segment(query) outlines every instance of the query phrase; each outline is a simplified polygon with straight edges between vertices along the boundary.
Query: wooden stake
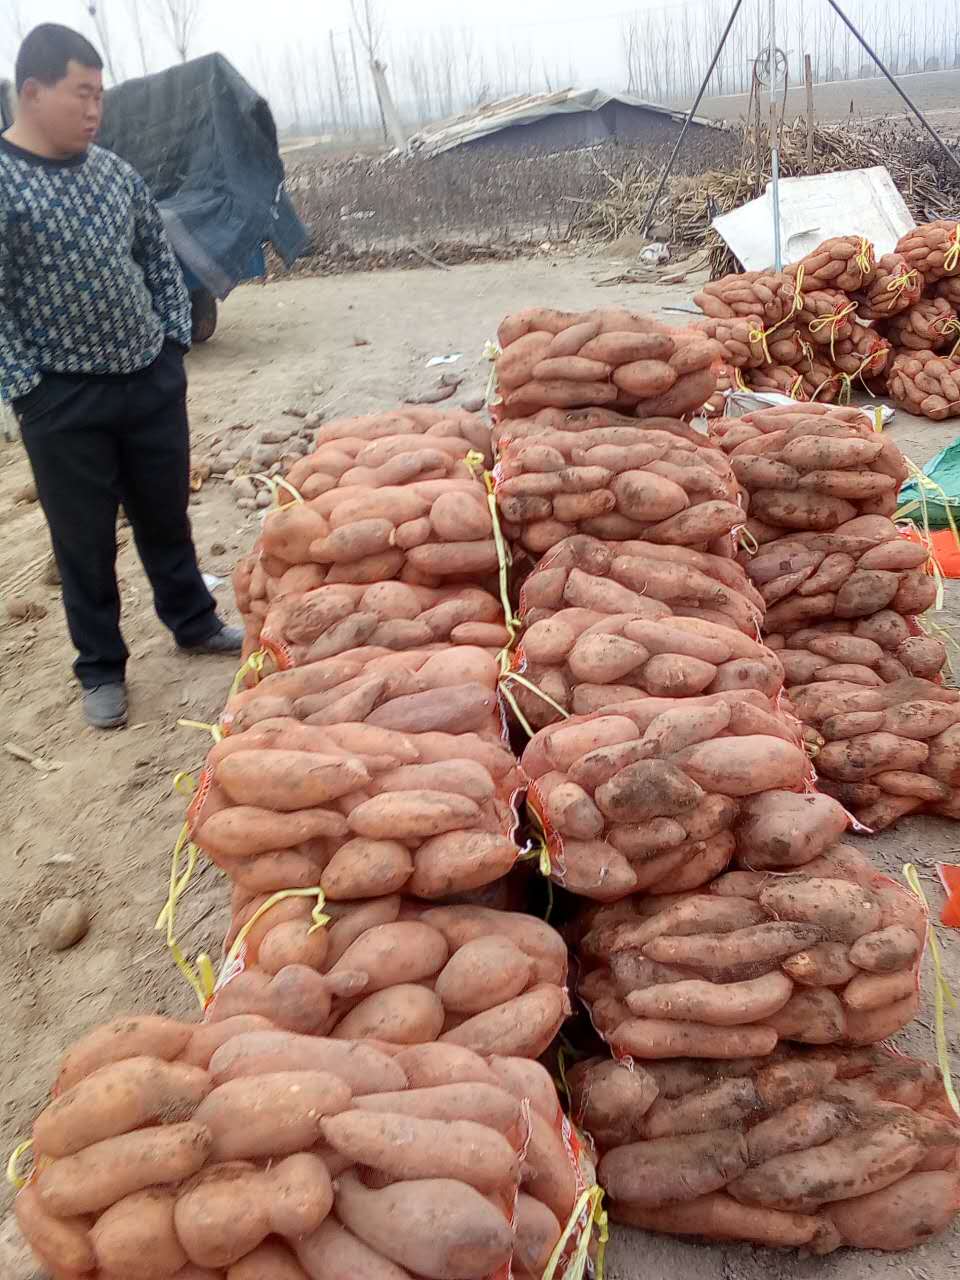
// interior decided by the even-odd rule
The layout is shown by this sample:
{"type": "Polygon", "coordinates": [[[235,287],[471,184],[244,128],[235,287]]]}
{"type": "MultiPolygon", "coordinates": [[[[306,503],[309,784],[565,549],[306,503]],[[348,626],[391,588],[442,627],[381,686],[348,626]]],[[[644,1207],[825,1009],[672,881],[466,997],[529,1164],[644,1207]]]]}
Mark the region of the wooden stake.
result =
{"type": "Polygon", "coordinates": [[[806,90],[806,143],[807,147],[806,158],[808,169],[812,168],[814,139],[814,123],[813,82],[811,56],[805,53],[804,58],[804,71],[806,90]]]}

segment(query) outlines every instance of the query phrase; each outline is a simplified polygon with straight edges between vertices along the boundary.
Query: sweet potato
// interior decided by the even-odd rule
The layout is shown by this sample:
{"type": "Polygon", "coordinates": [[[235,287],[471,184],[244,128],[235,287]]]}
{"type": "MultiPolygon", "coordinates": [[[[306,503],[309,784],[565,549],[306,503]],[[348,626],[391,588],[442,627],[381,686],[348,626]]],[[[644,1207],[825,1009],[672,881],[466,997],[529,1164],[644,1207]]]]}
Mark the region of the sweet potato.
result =
{"type": "Polygon", "coordinates": [[[406,846],[395,840],[373,840],[360,837],[342,844],[322,872],[319,882],[327,898],[338,900],[387,896],[404,887],[413,871],[413,860],[406,846]]]}
{"type": "Polygon", "coordinates": [[[193,1122],[145,1128],[96,1142],[76,1153],[59,1159],[42,1170],[36,1184],[44,1208],[59,1217],[70,1217],[99,1211],[133,1193],[154,1185],[184,1181],[202,1166],[211,1148],[212,1136],[204,1126],[193,1122]]]}
{"type": "Polygon", "coordinates": [[[342,1280],[346,1276],[352,1280],[410,1280],[410,1273],[373,1249],[343,1227],[331,1216],[314,1232],[293,1243],[300,1263],[310,1280],[342,1280]]]}
{"type": "Polygon", "coordinates": [[[330,970],[331,974],[359,971],[367,975],[368,981],[364,993],[370,994],[401,983],[413,983],[438,974],[448,960],[449,949],[443,934],[427,925],[416,921],[399,921],[368,929],[351,944],[330,970]]]}
{"type": "Polygon", "coordinates": [[[105,1273],[129,1277],[133,1280],[152,1280],[177,1274],[189,1260],[178,1239],[174,1224],[175,1195],[158,1187],[129,1195],[108,1208],[93,1226],[90,1237],[100,1265],[105,1273]]]}
{"type": "Polygon", "coordinates": [[[819,1219],[814,1216],[782,1212],[753,1205],[742,1205],[725,1193],[717,1192],[688,1201],[647,1208],[631,1203],[614,1203],[611,1210],[614,1220],[646,1230],[723,1240],[748,1241],[758,1245],[776,1248],[799,1248],[812,1245],[822,1230],[819,1219]]]}
{"type": "Polygon", "coordinates": [[[875,974],[889,974],[908,968],[914,963],[919,953],[921,944],[914,932],[899,923],[862,935],[850,949],[850,961],[859,968],[875,974]]]}
{"type": "Polygon", "coordinates": [[[728,1191],[740,1202],[765,1204],[793,1212],[811,1212],[828,1203],[854,1199],[889,1186],[910,1172],[922,1153],[922,1146],[907,1126],[889,1124],[882,1128],[862,1129],[854,1133],[843,1134],[815,1148],[772,1158],[729,1184],[728,1191]]]}
{"type": "Polygon", "coordinates": [[[206,1072],[196,1067],[144,1057],[136,1057],[102,1067],[53,1100],[35,1121],[33,1132],[34,1151],[40,1156],[62,1157],[71,1155],[93,1144],[160,1121],[184,1120],[190,1118],[211,1087],[206,1072]]]}
{"type": "Polygon", "coordinates": [[[681,1138],[656,1139],[615,1148],[604,1155],[598,1167],[600,1181],[612,1199],[638,1206],[654,1207],[668,1202],[693,1200],[700,1196],[720,1189],[747,1171],[748,1161],[746,1142],[742,1136],[732,1131],[720,1129],[709,1133],[686,1135],[681,1138]]]}
{"type": "Polygon", "coordinates": [[[279,1242],[269,1241],[262,1244],[230,1267],[227,1274],[227,1280],[263,1280],[268,1277],[272,1280],[309,1280],[307,1274],[287,1247],[279,1242]]]}
{"type": "Polygon", "coordinates": [[[272,1030],[238,1036],[217,1050],[210,1062],[210,1074],[216,1084],[274,1072],[297,1071],[328,1073],[339,1078],[356,1094],[405,1089],[407,1082],[405,1073],[394,1058],[371,1045],[272,1030]]]}
{"type": "Polygon", "coordinates": [[[75,1043],[62,1059],[56,1085],[58,1094],[69,1089],[101,1067],[133,1057],[143,1056],[171,1061],[177,1058],[186,1048],[194,1029],[193,1025],[154,1015],[124,1015],[97,1027],[75,1043]]]}
{"type": "Polygon", "coordinates": [[[607,1038],[617,1054],[625,1054],[646,1060],[689,1056],[726,1059],[748,1056],[764,1056],[773,1052],[778,1040],[777,1032],[770,1026],[752,1026],[733,1029],[714,1027],[703,1023],[662,1020],[644,1018],[626,1020],[614,1028],[607,1038]]]}
{"type": "Polygon", "coordinates": [[[760,735],[747,735],[742,737],[716,739],[684,749],[673,758],[674,762],[697,783],[708,791],[735,797],[753,795],[765,791],[798,787],[807,773],[807,763],[803,752],[789,742],[760,735]]]}
{"type": "Polygon", "coordinates": [[[446,964],[436,981],[435,990],[448,1011],[467,1014],[481,1013],[520,994],[531,980],[532,961],[507,938],[492,936],[475,940],[460,948],[446,964]]]}
{"type": "Polygon", "coordinates": [[[508,1262],[512,1249],[512,1234],[507,1218],[475,1189],[445,1178],[396,1183],[381,1190],[367,1190],[355,1176],[346,1173],[339,1181],[336,1200],[336,1215],[347,1228],[378,1253],[419,1275],[435,1280],[457,1277],[463,1280],[481,1280],[508,1262]]]}
{"type": "Polygon", "coordinates": [[[906,1250],[924,1243],[932,1236],[946,1230],[954,1217],[960,1197],[960,1178],[955,1171],[909,1173],[891,1186],[833,1204],[825,1210],[846,1244],[855,1248],[906,1250]]]}
{"type": "Polygon", "coordinates": [[[634,1016],[705,1023],[711,1026],[737,1026],[769,1018],[785,1005],[793,993],[793,983],[783,973],[771,972],[758,978],[737,983],[719,984],[696,980],[668,983],[629,993],[625,1001],[634,1016]]]}
{"type": "Polygon", "coordinates": [[[420,839],[480,823],[481,811],[475,802],[466,797],[436,790],[412,790],[375,796],[354,808],[348,819],[350,829],[360,835],[373,839],[420,839]]]}
{"type": "Polygon", "coordinates": [[[176,1232],[190,1260],[200,1266],[221,1267],[232,1265],[261,1244],[271,1233],[295,1239],[315,1231],[329,1214],[333,1201],[333,1191],[326,1165],[319,1156],[299,1152],[261,1171],[243,1162],[213,1165],[203,1171],[178,1197],[175,1209],[176,1232]]]}
{"type": "Polygon", "coordinates": [[[520,912],[504,912],[478,906],[451,906],[428,909],[421,914],[422,921],[443,933],[453,952],[474,939],[494,934],[508,938],[534,962],[534,978],[537,983],[565,985],[567,972],[567,948],[560,934],[543,921],[520,912]]]}
{"type": "Polygon", "coordinates": [[[231,1081],[214,1088],[195,1113],[196,1122],[205,1125],[213,1137],[210,1159],[217,1161],[242,1160],[283,1156],[310,1148],[317,1143],[321,1118],[339,1112],[350,1106],[350,1088],[335,1076],[319,1072],[291,1071],[272,1073],[231,1081]]]}
{"type": "Polygon", "coordinates": [[[797,876],[778,879],[762,891],[759,900],[761,906],[772,916],[815,925],[823,929],[827,940],[853,943],[857,938],[875,931],[881,922],[881,906],[869,891],[845,881],[797,876]]]}
{"type": "Polygon", "coordinates": [[[411,983],[398,983],[363,999],[337,1023],[331,1035],[336,1039],[371,1039],[399,1045],[416,1044],[438,1039],[444,1025],[444,1009],[439,999],[431,989],[411,983]]]}
{"type": "MultiPolygon", "coordinates": [[[[467,1082],[449,1083],[422,1088],[414,1087],[400,1093],[384,1093],[355,1097],[353,1105],[363,1111],[413,1117],[444,1122],[467,1121],[492,1127],[499,1133],[514,1137],[522,1117],[521,1102],[496,1084],[474,1079],[467,1082]]],[[[417,1046],[410,1052],[430,1048],[452,1049],[456,1046],[417,1046]]],[[[487,1077],[491,1082],[496,1079],[488,1067],[487,1077]]]]}
{"type": "Polygon", "coordinates": [[[376,1168],[395,1178],[451,1178],[488,1193],[507,1188],[519,1177],[519,1159],[509,1142],[493,1128],[473,1121],[439,1120],[411,1115],[356,1109],[321,1121],[324,1139],[353,1162],[376,1168]]]}
{"type": "Polygon", "coordinates": [[[71,1275],[84,1275],[95,1270],[97,1262],[89,1232],[89,1219],[82,1217],[71,1217],[55,1215],[46,1209],[36,1184],[31,1181],[18,1193],[14,1202],[14,1213],[21,1232],[34,1251],[52,1266],[71,1275]]]}
{"type": "Polygon", "coordinates": [[[548,984],[539,984],[524,993],[473,1017],[439,1036],[440,1042],[460,1045],[482,1054],[496,1053],[507,1056],[538,1057],[547,1048],[565,1018],[568,1008],[564,989],[548,984]]]}

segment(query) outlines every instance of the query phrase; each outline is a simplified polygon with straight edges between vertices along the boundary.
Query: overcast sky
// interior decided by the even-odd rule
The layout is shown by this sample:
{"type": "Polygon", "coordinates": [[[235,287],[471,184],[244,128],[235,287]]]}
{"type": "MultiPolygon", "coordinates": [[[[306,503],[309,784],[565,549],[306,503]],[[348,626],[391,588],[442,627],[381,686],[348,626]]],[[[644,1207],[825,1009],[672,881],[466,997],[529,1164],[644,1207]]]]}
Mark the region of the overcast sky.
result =
{"type": "MultiPolygon", "coordinates": [[[[426,38],[443,27],[456,30],[471,26],[492,51],[499,42],[528,42],[535,47],[537,59],[564,66],[573,58],[580,82],[619,86],[624,74],[619,37],[623,19],[639,10],[681,7],[685,0],[592,0],[588,5],[579,0],[490,0],[458,10],[450,0],[380,0],[388,32],[426,38]]],[[[345,36],[350,26],[350,0],[200,0],[202,16],[196,32],[195,52],[222,51],[254,79],[258,49],[266,45],[281,60],[284,46],[293,42],[315,44],[326,40],[329,29],[345,36]]],[[[28,26],[40,21],[62,21],[92,33],[86,0],[19,0],[20,19],[28,26]]],[[[18,0],[0,0],[0,65],[9,64],[16,41],[13,16],[18,0]]],[[[101,0],[101,8],[119,31],[130,31],[126,8],[128,0],[101,0]]],[[[159,65],[172,60],[172,49],[150,20],[150,38],[159,65]]],[[[133,70],[137,60],[126,36],[121,60],[133,70]]],[[[161,0],[140,0],[140,10],[151,18],[161,0]]]]}

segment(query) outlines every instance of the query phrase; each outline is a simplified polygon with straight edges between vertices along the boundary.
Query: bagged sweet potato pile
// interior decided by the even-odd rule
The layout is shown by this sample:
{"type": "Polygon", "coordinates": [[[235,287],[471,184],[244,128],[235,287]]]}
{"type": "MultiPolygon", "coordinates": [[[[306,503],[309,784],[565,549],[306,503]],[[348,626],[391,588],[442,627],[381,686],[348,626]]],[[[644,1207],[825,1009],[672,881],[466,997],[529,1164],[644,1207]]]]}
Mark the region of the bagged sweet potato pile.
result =
{"type": "Polygon", "coordinates": [[[866,827],[882,830],[904,815],[922,810],[956,819],[960,814],[960,692],[923,679],[909,678],[874,687],[847,680],[814,680],[788,691],[794,710],[808,728],[807,738],[814,750],[819,789],[837,797],[866,827]]]}
{"type": "Polygon", "coordinates": [[[904,351],[940,351],[955,344],[960,330],[956,312],[946,299],[940,296],[923,298],[911,307],[892,318],[886,325],[886,336],[898,354],[904,351]]]}
{"type": "Polygon", "coordinates": [[[614,308],[576,314],[532,307],[504,319],[498,331],[501,353],[495,362],[499,401],[493,408],[497,419],[527,418],[545,408],[607,407],[643,418],[658,416],[682,417],[699,409],[716,388],[716,368],[723,360],[723,348],[696,331],[672,331],[651,318],[614,308]]]}
{"type": "Polygon", "coordinates": [[[872,381],[879,381],[882,386],[892,355],[891,343],[872,326],[858,322],[854,325],[851,337],[835,343],[832,357],[835,368],[851,379],[858,379],[864,388],[872,381]]]}
{"type": "Polygon", "coordinates": [[[896,252],[904,258],[910,269],[918,271],[927,286],[941,279],[960,275],[960,223],[950,220],[936,220],[911,229],[896,245],[896,252]]]}
{"type": "Polygon", "coordinates": [[[634,1068],[594,1059],[568,1072],[577,1116],[594,1137],[602,1155],[597,1171],[614,1221],[652,1231],[762,1246],[803,1248],[822,1255],[844,1246],[895,1251],[916,1247],[949,1228],[960,1206],[960,1127],[933,1066],[880,1048],[845,1050],[783,1046],[768,1058],[743,1056],[732,1062],[697,1060],[643,1064],[634,1068]]]}
{"type": "Polygon", "coordinates": [[[900,449],[883,433],[875,432],[871,420],[860,410],[812,405],[765,409],[738,419],[722,419],[711,424],[714,437],[728,457],[747,498],[749,532],[760,545],[788,531],[830,531],[858,516],[891,516],[896,509],[898,489],[909,473],[900,449]]]}
{"type": "Polygon", "coordinates": [[[809,763],[799,743],[799,727],[760,692],[721,692],[686,699],[643,698],[618,705],[615,712],[574,717],[537,733],[525,749],[520,765],[529,781],[527,805],[542,828],[553,879],[575,894],[603,902],[614,902],[640,890],[655,894],[678,893],[702,886],[727,869],[736,847],[733,831],[742,800],[772,790],[802,790],[812,780],[809,763]]]}
{"type": "Polygon", "coordinates": [[[903,352],[895,357],[890,367],[888,386],[890,396],[898,406],[913,414],[937,421],[960,416],[960,360],[948,354],[937,354],[929,350],[903,352]]]}
{"type": "Polygon", "coordinates": [[[678,436],[655,421],[648,426],[602,427],[576,431],[543,430],[537,434],[501,442],[496,489],[497,502],[504,533],[534,555],[544,555],[564,539],[579,532],[618,541],[636,539],[668,546],[708,548],[724,539],[743,521],[738,486],[729,464],[719,449],[678,436]]]}
{"type": "Polygon", "coordinates": [[[852,337],[856,315],[856,304],[849,299],[846,294],[835,288],[808,289],[805,282],[803,289],[801,306],[797,316],[797,324],[804,341],[826,349],[831,355],[837,342],[852,337]]]}
{"type": "Polygon", "coordinates": [[[360,486],[374,488],[404,483],[416,479],[436,479],[470,474],[463,461],[471,453],[478,453],[480,466],[492,464],[489,429],[480,417],[455,408],[443,410],[425,406],[408,406],[392,412],[335,420],[321,427],[316,434],[316,449],[289,470],[284,479],[308,500],[334,488],[360,486]]]}
{"type": "Polygon", "coordinates": [[[880,321],[888,319],[907,310],[920,300],[925,284],[918,270],[911,267],[906,257],[897,251],[879,258],[873,277],[868,286],[855,294],[859,318],[866,321],[880,321]]]}
{"type": "Polygon", "coordinates": [[[855,235],[829,238],[798,262],[785,267],[784,274],[795,280],[800,279],[803,292],[830,289],[851,293],[867,288],[873,283],[877,267],[873,245],[866,239],[855,235]]]}
{"type": "Polygon", "coordinates": [[[785,273],[763,272],[732,273],[706,284],[694,297],[693,301],[708,317],[721,320],[759,317],[767,334],[796,314],[800,306],[800,299],[794,279],[785,273]]]}
{"type": "Polygon", "coordinates": [[[438,1041],[486,1053],[497,1051],[535,1059],[547,1049],[570,1010],[565,988],[567,953],[561,937],[540,920],[520,913],[466,905],[437,907],[391,895],[367,901],[331,903],[328,925],[311,928],[310,903],[299,916],[283,908],[299,906],[303,899],[288,898],[271,906],[269,900],[252,898],[236,912],[227,940],[230,947],[219,985],[205,1016],[218,1023],[242,1015],[265,1016],[287,1031],[351,1040],[369,1039],[391,1045],[416,1045],[438,1041]]]}
{"type": "MultiPolygon", "coordinates": [[[[768,606],[764,626],[767,633],[789,636],[794,632],[829,620],[856,621],[888,610],[905,617],[920,614],[934,605],[937,594],[936,581],[927,571],[929,552],[925,546],[902,535],[887,516],[871,515],[852,518],[825,532],[802,532],[764,542],[753,556],[741,553],[746,570],[768,606]]],[[[760,511],[784,515],[787,507],[765,502],[760,511]]],[[[793,495],[782,495],[786,502],[793,495]]],[[[846,513],[835,507],[836,514],[846,513]]]]}
{"type": "Polygon", "coordinates": [[[395,651],[365,646],[287,670],[273,672],[256,685],[229,697],[221,721],[226,732],[234,734],[266,721],[293,719],[314,726],[362,722],[378,727],[394,727],[400,732],[455,734],[479,734],[498,744],[504,732],[496,696],[499,667],[492,650],[471,646],[435,645],[423,650],[395,651]]]}
{"type": "Polygon", "coordinates": [[[565,540],[526,580],[521,595],[522,636],[512,656],[512,670],[523,679],[507,682],[527,722],[540,729],[560,718],[563,711],[581,715],[643,696],[678,697],[752,688],[774,698],[782,687],[783,673],[777,657],[756,640],[762,616],[759,595],[753,591],[743,570],[734,561],[683,548],[666,548],[644,543],[604,543],[583,535],[565,540]]]}
{"type": "Polygon", "coordinates": [[[15,1201],[16,1219],[39,1261],[56,1280],[329,1280],[333,1276],[426,1277],[435,1280],[503,1280],[541,1275],[593,1170],[581,1149],[565,1139],[555,1087],[543,1067],[507,1056],[482,1057],[462,1047],[431,1045],[386,1052],[374,1045],[293,1035],[247,1018],[206,1028],[136,1016],[98,1028],[67,1052],[54,1099],[36,1119],[33,1132],[34,1173],[15,1201]]]}
{"type": "MultiPolygon", "coordinates": [[[[737,871],[717,879],[705,891],[671,895],[669,901],[640,895],[586,913],[589,927],[576,950],[584,968],[577,987],[595,1026],[619,1058],[737,1058],[770,1054],[782,1039],[809,1044],[875,1044],[900,1031],[916,1014],[919,1004],[919,964],[926,937],[926,917],[917,899],[904,887],[868,868],[842,874],[844,848],[838,858],[825,857],[832,875],[812,874],[821,868],[814,860],[790,874],[737,871]]],[[[741,857],[750,858],[751,833],[756,830],[769,851],[776,826],[785,831],[788,809],[779,809],[768,798],[751,813],[748,801],[734,831],[741,857]]]]}
{"type": "Polygon", "coordinates": [[[755,368],[768,362],[769,351],[763,344],[763,321],[758,315],[725,319],[706,318],[691,325],[691,329],[705,334],[724,348],[724,364],[739,369],[755,368]]]}
{"type": "Polygon", "coordinates": [[[429,588],[392,580],[365,585],[340,584],[317,587],[304,592],[278,595],[270,606],[257,633],[257,646],[265,651],[273,668],[284,671],[362,648],[395,652],[432,646],[471,645],[498,651],[509,642],[500,600],[479,587],[429,588]]]}
{"type": "Polygon", "coordinates": [[[913,621],[891,610],[883,610],[866,618],[849,621],[835,619],[802,628],[789,634],[767,633],[766,644],[775,651],[783,667],[787,688],[825,681],[838,681],[869,687],[877,687],[912,677],[936,681],[947,659],[946,645],[935,637],[923,634],[913,621]]]}
{"type": "MultiPolygon", "coordinates": [[[[327,865],[350,841],[358,867],[375,856],[392,867],[390,878],[403,876],[394,887],[420,886],[412,892],[434,898],[481,887],[502,876],[516,858],[514,805],[519,784],[515,757],[504,743],[495,687],[490,679],[468,683],[439,683],[421,693],[402,694],[381,703],[363,721],[342,719],[335,710],[339,700],[301,721],[281,716],[259,720],[242,732],[233,732],[211,749],[187,815],[191,839],[238,884],[256,893],[315,885],[327,865]],[[389,850],[375,842],[390,841],[389,850]]],[[[449,651],[429,656],[423,670],[456,656],[449,651]]],[[[302,670],[316,676],[316,665],[302,670]]]]}

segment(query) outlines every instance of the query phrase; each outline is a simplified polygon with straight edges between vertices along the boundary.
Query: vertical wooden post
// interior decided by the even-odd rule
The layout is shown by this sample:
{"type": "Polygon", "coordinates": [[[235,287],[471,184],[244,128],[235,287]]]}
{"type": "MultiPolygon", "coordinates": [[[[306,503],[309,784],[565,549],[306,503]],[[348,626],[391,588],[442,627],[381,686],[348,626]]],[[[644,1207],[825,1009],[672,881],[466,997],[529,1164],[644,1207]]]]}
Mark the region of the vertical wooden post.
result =
{"type": "Polygon", "coordinates": [[[804,73],[806,89],[806,120],[807,142],[806,160],[808,169],[812,168],[813,158],[814,136],[813,80],[811,58],[809,54],[804,54],[804,73]]]}

